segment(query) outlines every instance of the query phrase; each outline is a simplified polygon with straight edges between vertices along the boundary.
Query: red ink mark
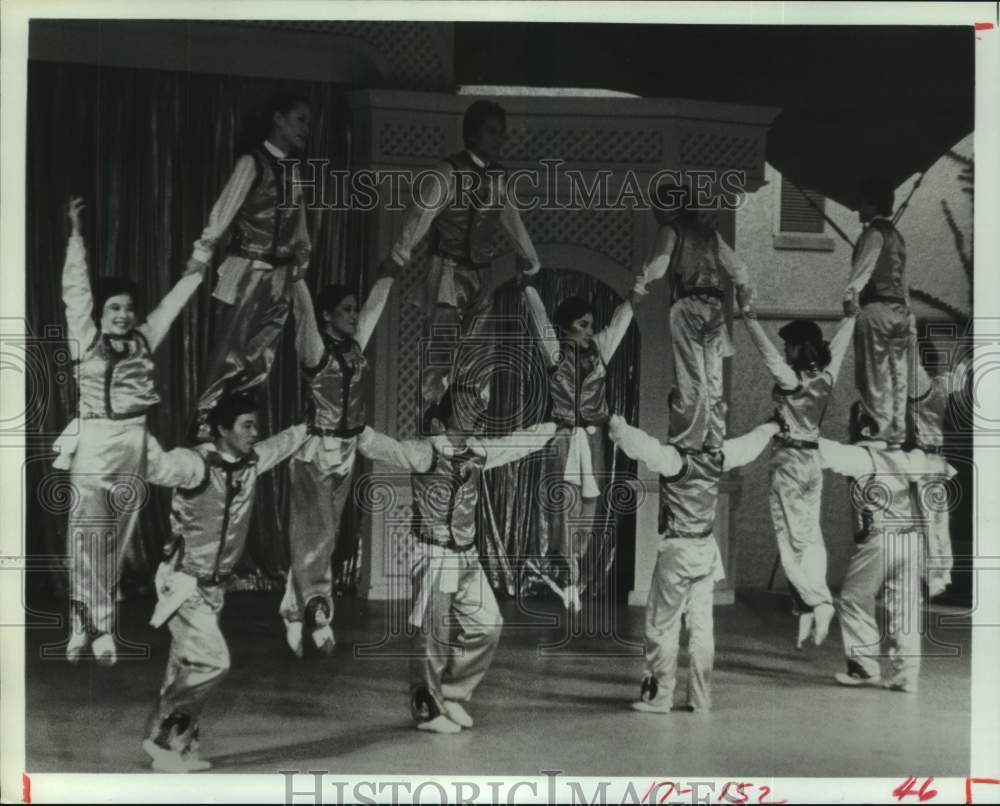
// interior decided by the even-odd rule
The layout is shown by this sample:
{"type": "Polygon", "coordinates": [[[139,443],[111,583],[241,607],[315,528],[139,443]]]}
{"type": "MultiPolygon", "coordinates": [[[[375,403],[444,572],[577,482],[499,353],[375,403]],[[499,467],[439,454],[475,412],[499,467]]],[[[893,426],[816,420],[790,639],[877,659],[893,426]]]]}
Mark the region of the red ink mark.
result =
{"type": "Polygon", "coordinates": [[[990,22],[978,22],[974,24],[975,30],[990,30],[994,28],[994,24],[990,22]]]}
{"type": "Polygon", "coordinates": [[[752,787],[752,783],[736,783],[737,794],[738,800],[729,799],[731,803],[740,804],[746,804],[749,800],[749,795],[744,791],[748,787],[752,787]]]}
{"type": "Polygon", "coordinates": [[[965,804],[973,804],[972,791],[972,784],[983,784],[1000,785],[1000,779],[988,778],[976,778],[966,777],[966,797],[965,804]]]}
{"type": "Polygon", "coordinates": [[[894,790],[892,794],[898,801],[902,801],[906,797],[918,797],[920,802],[930,800],[937,796],[938,791],[934,789],[929,789],[930,785],[933,781],[933,777],[926,779],[918,790],[916,787],[917,779],[913,777],[909,777],[898,787],[894,790]]]}
{"type": "Polygon", "coordinates": [[[22,803],[29,804],[31,803],[31,791],[30,778],[26,773],[22,773],[22,803]]]}
{"type": "Polygon", "coordinates": [[[668,788],[665,794],[659,799],[659,803],[663,804],[668,800],[673,793],[675,787],[672,782],[665,782],[668,788]]]}
{"type": "MultiPolygon", "coordinates": [[[[764,798],[768,797],[771,793],[770,787],[762,784],[761,789],[762,791],[758,799],[758,804],[765,804],[764,798]]],[[[785,800],[775,801],[767,801],[767,805],[774,804],[784,804],[788,802],[786,798],[785,800]]]]}

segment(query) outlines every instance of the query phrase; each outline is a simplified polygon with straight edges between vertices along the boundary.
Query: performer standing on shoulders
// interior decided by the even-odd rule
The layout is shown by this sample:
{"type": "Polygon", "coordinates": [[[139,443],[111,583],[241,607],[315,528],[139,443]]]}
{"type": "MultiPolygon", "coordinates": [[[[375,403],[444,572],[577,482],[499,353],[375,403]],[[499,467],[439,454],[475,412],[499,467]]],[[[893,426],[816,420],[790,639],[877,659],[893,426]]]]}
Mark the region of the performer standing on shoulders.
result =
{"type": "Polygon", "coordinates": [[[203,280],[203,267],[194,263],[144,322],[137,325],[138,287],[122,277],[100,277],[92,292],[80,219],[84,206],[82,198],[72,199],[68,213],[72,227],[62,277],[62,295],[66,310],[69,352],[77,367],[79,389],[78,414],[57,440],[54,467],[70,471],[71,482],[79,497],[78,507],[69,515],[68,551],[70,558],[70,613],[71,633],[66,651],[69,662],[76,663],[89,647],[100,664],[110,666],[116,662],[115,627],[115,595],[126,550],[136,525],[140,507],[128,505],[145,497],[141,487],[148,472],[146,412],[161,401],[155,384],[153,355],[174,320],[203,280]]]}
{"type": "MultiPolygon", "coordinates": [[[[423,308],[427,316],[423,356],[456,349],[460,335],[482,335],[492,302],[488,295],[490,271],[494,257],[494,239],[501,227],[507,232],[521,258],[530,264],[525,274],[536,274],[541,264],[519,214],[507,192],[504,169],[498,162],[506,133],[506,113],[497,103],[483,99],[468,106],[463,119],[464,149],[434,166],[433,180],[413,188],[414,202],[405,217],[402,233],[385,261],[396,264],[385,271],[391,274],[410,263],[414,249],[430,233],[430,260],[426,279],[411,302],[423,308]]],[[[441,398],[453,373],[460,373],[461,365],[483,361],[479,353],[454,357],[451,364],[436,362],[421,366],[421,412],[441,398]]],[[[490,349],[486,342],[474,349],[490,349]]],[[[480,393],[488,400],[488,386],[480,393]]]]}
{"type": "Polygon", "coordinates": [[[873,176],[860,184],[859,218],[866,227],[854,249],[851,272],[844,295],[844,314],[858,316],[855,339],[856,385],[861,396],[854,430],[864,440],[879,440],[898,448],[905,439],[909,334],[909,297],[905,276],[906,252],[904,240],[891,221],[894,193],[887,180],[873,176]]]}
{"type": "Polygon", "coordinates": [[[732,354],[732,346],[725,326],[723,280],[727,275],[735,285],[740,308],[750,305],[753,293],[747,268],[717,232],[701,222],[689,187],[659,185],[653,212],[660,226],[652,252],[642,272],[647,284],[670,272],[672,303],[670,313],[670,326],[673,349],[674,384],[670,397],[669,443],[685,451],[719,450],[725,437],[727,407],[723,397],[722,359],[732,354]]]}
{"type": "Polygon", "coordinates": [[[744,313],[744,321],[775,382],[773,397],[781,430],[776,439],[771,465],[770,507],[780,556],[786,577],[792,586],[796,612],[799,616],[797,647],[801,648],[815,627],[814,642],[818,645],[824,641],[834,614],[833,599],[826,581],[827,556],[820,524],[823,479],[818,452],[820,426],[853,333],[855,316],[844,318],[831,344],[826,342],[818,325],[810,320],[792,320],[778,331],[784,342],[784,356],[773,346],[751,309],[744,313]]]}
{"type": "Polygon", "coordinates": [[[195,243],[192,260],[207,266],[220,239],[232,227],[232,236],[226,258],[219,269],[219,280],[212,295],[219,303],[211,353],[197,407],[197,439],[208,440],[207,415],[223,393],[250,389],[262,383],[268,376],[275,355],[277,342],[289,312],[292,285],[303,277],[310,260],[311,246],[306,224],[306,212],[298,184],[298,167],[281,163],[291,155],[303,151],[310,133],[311,114],[308,100],[295,94],[281,93],[273,98],[266,109],[266,138],[240,157],[229,180],[216,203],[200,239],[195,243]]]}
{"type": "Polygon", "coordinates": [[[290,463],[290,542],[291,562],[285,596],[279,609],[285,623],[287,643],[297,656],[303,656],[303,616],[313,646],[323,655],[331,654],[336,644],[332,628],[333,610],[331,559],[336,548],[341,519],[350,488],[358,435],[364,430],[367,416],[364,395],[365,349],[386,304],[394,278],[386,277],[378,279],[359,314],[356,295],[347,285],[328,285],[316,299],[322,322],[317,323],[312,301],[304,282],[293,286],[293,300],[296,323],[296,349],[301,361],[307,389],[307,421],[310,437],[290,463]]]}

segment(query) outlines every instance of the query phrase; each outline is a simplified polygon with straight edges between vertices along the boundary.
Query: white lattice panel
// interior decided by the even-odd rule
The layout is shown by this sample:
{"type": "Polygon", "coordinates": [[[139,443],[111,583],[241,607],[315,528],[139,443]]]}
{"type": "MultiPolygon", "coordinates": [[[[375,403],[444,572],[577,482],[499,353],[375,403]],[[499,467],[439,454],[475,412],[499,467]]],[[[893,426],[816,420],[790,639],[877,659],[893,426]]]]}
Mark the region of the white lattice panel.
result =
{"type": "Polygon", "coordinates": [[[544,158],[560,159],[570,162],[619,163],[658,163],[662,160],[663,148],[662,134],[658,130],[640,129],[582,129],[525,127],[521,126],[510,129],[503,153],[503,159],[510,161],[529,161],[544,158]]]}
{"type": "Polygon", "coordinates": [[[444,60],[451,54],[439,45],[441,23],[386,21],[245,21],[240,24],[276,29],[304,31],[360,40],[379,51],[391,66],[392,74],[389,78],[395,88],[422,89],[443,87],[449,82],[450,70],[444,60]]]}
{"type": "MultiPolygon", "coordinates": [[[[533,242],[537,244],[569,244],[588,248],[605,255],[628,269],[632,264],[633,220],[634,214],[629,210],[611,211],[589,210],[537,210],[523,212],[522,217],[533,242]]],[[[510,251],[513,247],[507,241],[500,247],[500,253],[510,251]]]]}
{"type": "Polygon", "coordinates": [[[757,138],[743,135],[716,132],[700,129],[688,129],[682,133],[680,141],[680,160],[686,166],[702,166],[723,169],[753,169],[757,166],[759,144],[757,138]]]}
{"type": "Polygon", "coordinates": [[[426,275],[427,238],[415,250],[412,259],[400,282],[399,324],[398,328],[399,342],[396,346],[397,393],[396,408],[396,436],[400,439],[408,439],[417,436],[419,389],[419,350],[425,313],[409,301],[426,275]]]}
{"type": "Polygon", "coordinates": [[[415,124],[386,121],[381,126],[379,132],[379,151],[382,156],[428,158],[442,159],[447,151],[446,132],[442,127],[428,124],[415,124]]]}

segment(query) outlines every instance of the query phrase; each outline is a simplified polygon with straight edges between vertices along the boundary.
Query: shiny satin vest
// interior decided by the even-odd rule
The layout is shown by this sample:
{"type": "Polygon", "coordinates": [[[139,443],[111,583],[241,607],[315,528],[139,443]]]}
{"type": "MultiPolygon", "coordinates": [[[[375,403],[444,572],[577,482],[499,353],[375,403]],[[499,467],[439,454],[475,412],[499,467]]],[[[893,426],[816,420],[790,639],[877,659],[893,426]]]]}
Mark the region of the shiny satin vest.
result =
{"type": "Polygon", "coordinates": [[[170,519],[173,538],[182,540],[183,553],[179,569],[204,581],[220,582],[230,575],[243,553],[250,522],[257,474],[255,453],[237,462],[226,462],[212,445],[201,445],[194,449],[205,458],[206,474],[197,488],[175,490],[172,498],[170,519]]]}
{"type": "Polygon", "coordinates": [[[272,262],[286,260],[292,257],[299,210],[294,207],[281,208],[282,203],[292,206],[292,169],[285,169],[264,147],[256,147],[249,152],[255,161],[256,177],[234,221],[232,242],[230,252],[250,258],[272,262]]]}
{"type": "Polygon", "coordinates": [[[948,410],[949,396],[948,381],[945,376],[932,378],[930,387],[921,398],[908,398],[907,407],[907,415],[916,446],[922,448],[941,448],[944,443],[944,421],[948,410]]]}
{"type": "Polygon", "coordinates": [[[412,475],[412,491],[417,534],[421,540],[454,549],[465,549],[474,544],[476,529],[476,509],[478,501],[480,479],[485,463],[485,455],[466,449],[449,457],[435,451],[433,465],[429,471],[412,475]]]}
{"type": "Polygon", "coordinates": [[[775,411],[782,428],[779,436],[799,440],[816,442],[819,438],[820,428],[830,397],[834,382],[830,373],[824,370],[813,373],[807,371],[799,374],[799,386],[794,390],[783,390],[779,385],[774,387],[772,398],[776,405],[775,411]]]}
{"type": "Polygon", "coordinates": [[[712,534],[716,518],[716,509],[724,458],[721,451],[705,453],[689,453],[683,455],[684,464],[682,470],[674,477],[660,477],[660,505],[658,527],[659,532],[667,537],[690,538],[706,537],[712,534]]]}
{"type": "Polygon", "coordinates": [[[82,418],[125,419],[141,415],[160,401],[155,385],[154,364],[147,339],[138,329],[119,339],[99,334],[83,354],[78,364],[79,396],[79,413],[82,418]]]}
{"type": "Polygon", "coordinates": [[[572,341],[560,341],[560,362],[550,370],[550,416],[559,426],[581,426],[606,423],[610,417],[606,394],[607,371],[598,348],[593,341],[587,349],[580,349],[572,341]]]}
{"type": "Polygon", "coordinates": [[[696,288],[721,290],[723,273],[719,261],[717,236],[715,230],[697,221],[691,220],[676,223],[677,239],[670,262],[670,271],[675,297],[696,288]]]}
{"type": "MultiPolygon", "coordinates": [[[[875,267],[868,282],[859,296],[860,303],[865,304],[879,297],[905,298],[907,291],[905,280],[906,249],[904,239],[890,222],[881,219],[877,219],[871,222],[870,227],[875,229],[883,236],[883,245],[875,267]]],[[[855,258],[859,247],[855,246],[855,258]]]]}
{"type": "Polygon", "coordinates": [[[475,164],[467,152],[464,151],[447,158],[454,171],[453,177],[455,197],[451,205],[440,212],[433,222],[432,252],[451,259],[468,268],[485,268],[491,265],[494,253],[494,241],[503,207],[499,175],[504,171],[500,165],[492,163],[484,169],[475,164]]]}
{"type": "Polygon", "coordinates": [[[354,339],[336,340],[324,332],[322,336],[325,347],[324,355],[316,367],[304,369],[305,381],[308,387],[307,410],[307,424],[312,428],[346,438],[361,432],[366,423],[366,410],[362,381],[366,362],[359,344],[354,339]]]}

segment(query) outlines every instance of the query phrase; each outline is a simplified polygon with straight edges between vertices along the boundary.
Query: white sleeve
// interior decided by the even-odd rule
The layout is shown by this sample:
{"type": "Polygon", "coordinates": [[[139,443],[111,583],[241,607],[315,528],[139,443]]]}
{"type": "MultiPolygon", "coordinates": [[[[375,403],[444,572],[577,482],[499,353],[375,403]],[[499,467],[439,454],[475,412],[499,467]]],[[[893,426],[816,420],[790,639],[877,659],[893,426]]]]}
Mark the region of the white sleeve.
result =
{"type": "Polygon", "coordinates": [[[357,450],[367,458],[414,472],[425,472],[430,469],[433,461],[433,448],[429,440],[410,440],[400,441],[376,431],[367,426],[358,439],[357,450]]]}
{"type": "Polygon", "coordinates": [[[211,259],[216,243],[226,231],[245,200],[256,175],[255,160],[249,155],[243,155],[238,160],[231,176],[210,213],[209,220],[198,241],[194,244],[193,257],[201,263],[208,263],[211,259]]]}
{"type": "Polygon", "coordinates": [[[622,451],[631,458],[642,461],[651,471],[667,477],[674,476],[683,469],[683,457],[677,449],[670,445],[662,444],[642,430],[631,426],[620,415],[613,415],[609,423],[609,436],[622,451]]]}
{"type": "Polygon", "coordinates": [[[62,276],[62,297],[65,308],[68,330],[68,341],[71,358],[78,361],[83,351],[87,349],[96,337],[98,330],[92,318],[94,302],[87,269],[85,245],[81,236],[74,235],[69,238],[62,276]]]}
{"type": "Polygon", "coordinates": [[[594,336],[594,341],[600,352],[603,361],[607,363],[611,360],[633,319],[634,312],[631,300],[627,300],[615,308],[610,325],[594,336]]]}
{"type": "Polygon", "coordinates": [[[725,440],[723,445],[724,471],[744,466],[755,460],[780,430],[779,424],[769,421],[760,425],[741,437],[725,440]]]}
{"type": "Polygon", "coordinates": [[[542,301],[536,290],[528,285],[522,291],[531,321],[543,355],[548,365],[553,366],[557,363],[560,352],[560,344],[542,301]]]}
{"type": "Polygon", "coordinates": [[[384,310],[394,281],[394,277],[381,277],[374,285],[359,314],[356,334],[356,338],[363,352],[366,347],[384,310]]]}
{"type": "Polygon", "coordinates": [[[722,265],[736,287],[741,287],[749,285],[750,281],[749,271],[745,263],[734,251],[718,232],[716,232],[719,258],[722,265]]]}
{"type": "Polygon", "coordinates": [[[826,439],[821,437],[818,441],[822,467],[844,476],[855,478],[873,474],[875,470],[875,465],[869,450],[861,446],[847,445],[826,439]]]}
{"type": "Polygon", "coordinates": [[[852,342],[852,338],[856,321],[856,316],[845,317],[830,344],[831,361],[827,368],[835,382],[838,377],[842,363],[848,348],[852,342]]]}
{"type": "Polygon", "coordinates": [[[857,255],[853,261],[851,273],[846,287],[844,297],[848,298],[860,292],[865,286],[870,278],[882,249],[884,240],[880,232],[875,227],[868,227],[862,235],[858,247],[857,255]]]}
{"type": "Polygon", "coordinates": [[[453,170],[449,163],[443,162],[435,165],[433,170],[436,174],[435,180],[431,182],[426,194],[420,192],[425,185],[413,187],[413,201],[405,214],[402,231],[391,251],[392,258],[399,266],[406,266],[411,260],[413,251],[428,232],[435,218],[451,201],[454,195],[453,170]]]}
{"type": "Polygon", "coordinates": [[[180,447],[167,452],[163,450],[154,436],[148,435],[146,452],[147,466],[145,480],[151,484],[164,487],[188,489],[196,487],[203,481],[208,467],[200,453],[192,449],[180,447]]]}
{"type": "Polygon", "coordinates": [[[202,273],[198,272],[185,275],[178,281],[148,317],[144,324],[145,334],[151,350],[155,350],[165,337],[171,325],[200,285],[203,278],[202,273]]]}
{"type": "Polygon", "coordinates": [[[531,269],[525,271],[525,274],[534,275],[541,267],[540,260],[522,220],[519,212],[513,205],[505,190],[505,203],[500,216],[500,223],[511,238],[518,253],[531,264],[531,269]]]}
{"type": "Polygon", "coordinates": [[[783,390],[793,390],[799,388],[800,382],[794,370],[790,367],[769,338],[763,328],[755,318],[744,316],[743,321],[750,334],[752,340],[763,358],[772,377],[783,390]]]}
{"type": "Polygon", "coordinates": [[[556,426],[554,422],[546,422],[510,434],[500,438],[486,439],[480,440],[487,453],[485,469],[489,469],[507,464],[527,456],[544,448],[555,434],[556,426]]]}
{"type": "Polygon", "coordinates": [[[257,473],[264,473],[276,465],[292,456],[302,445],[308,437],[308,432],[305,424],[298,424],[282,431],[256,444],[254,450],[258,457],[257,473]]]}
{"type": "Polygon", "coordinates": [[[677,233],[673,226],[665,225],[658,230],[655,241],[642,271],[642,277],[647,285],[665,276],[668,270],[672,254],[677,241],[677,233]]]}

